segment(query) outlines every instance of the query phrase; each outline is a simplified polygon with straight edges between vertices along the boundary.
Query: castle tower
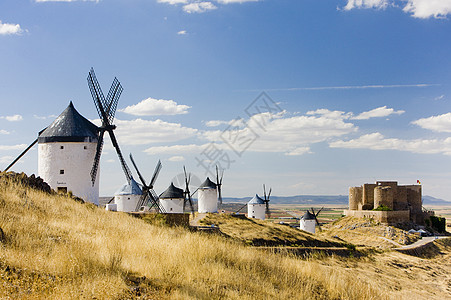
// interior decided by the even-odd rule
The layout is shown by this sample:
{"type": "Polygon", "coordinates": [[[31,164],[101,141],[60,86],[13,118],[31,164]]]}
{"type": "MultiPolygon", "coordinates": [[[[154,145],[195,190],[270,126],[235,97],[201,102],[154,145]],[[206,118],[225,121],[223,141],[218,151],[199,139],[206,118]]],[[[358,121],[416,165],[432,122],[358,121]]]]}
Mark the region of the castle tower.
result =
{"type": "Polygon", "coordinates": [[[49,127],[39,133],[38,140],[38,175],[46,181],[54,190],[65,192],[71,191],[76,196],[80,197],[84,200],[98,205],[99,195],[99,173],[93,187],[90,174],[96,151],[98,136],[98,127],[79,114],[70,101],[69,106],[63,111],[49,127]]]}
{"type": "Polygon", "coordinates": [[[218,204],[217,189],[217,185],[213,182],[207,177],[207,179],[201,185],[198,190],[198,213],[214,213],[218,212],[218,204]]]}
{"type": "Polygon", "coordinates": [[[254,218],[264,220],[265,218],[266,206],[265,201],[256,194],[248,203],[248,218],[254,218]]]}
{"type": "Polygon", "coordinates": [[[171,183],[171,184],[166,191],[165,191],[159,196],[159,200],[161,205],[166,213],[183,213],[184,197],[184,192],[182,189],[175,187],[173,183],[171,183]]]}

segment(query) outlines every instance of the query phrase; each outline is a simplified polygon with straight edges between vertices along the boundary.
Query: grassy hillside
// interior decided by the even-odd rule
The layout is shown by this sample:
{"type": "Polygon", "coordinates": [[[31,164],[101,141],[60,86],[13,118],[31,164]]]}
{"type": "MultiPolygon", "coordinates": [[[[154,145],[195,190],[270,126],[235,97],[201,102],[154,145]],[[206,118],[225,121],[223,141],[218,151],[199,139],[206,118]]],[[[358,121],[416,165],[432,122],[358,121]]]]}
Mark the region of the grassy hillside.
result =
{"type": "Polygon", "coordinates": [[[268,221],[264,221],[256,219],[240,218],[235,217],[229,214],[208,214],[205,218],[201,220],[201,224],[209,225],[213,224],[217,225],[223,234],[237,241],[241,241],[248,245],[257,246],[293,246],[316,247],[342,247],[345,245],[335,239],[316,236],[304,231],[299,230],[288,226],[275,223],[268,221]]]}
{"type": "Polygon", "coordinates": [[[0,227],[4,234],[0,236],[0,299],[76,299],[80,298],[113,299],[291,299],[408,299],[414,295],[422,297],[443,299],[450,295],[439,283],[449,279],[449,264],[437,269],[443,259],[449,259],[449,245],[441,246],[442,255],[430,260],[409,257],[397,253],[392,256],[377,256],[361,259],[342,259],[332,258],[303,260],[293,257],[258,251],[226,237],[197,233],[181,228],[170,228],[152,225],[123,213],[108,212],[89,204],[82,204],[65,195],[52,195],[25,187],[0,177],[0,227]]]}

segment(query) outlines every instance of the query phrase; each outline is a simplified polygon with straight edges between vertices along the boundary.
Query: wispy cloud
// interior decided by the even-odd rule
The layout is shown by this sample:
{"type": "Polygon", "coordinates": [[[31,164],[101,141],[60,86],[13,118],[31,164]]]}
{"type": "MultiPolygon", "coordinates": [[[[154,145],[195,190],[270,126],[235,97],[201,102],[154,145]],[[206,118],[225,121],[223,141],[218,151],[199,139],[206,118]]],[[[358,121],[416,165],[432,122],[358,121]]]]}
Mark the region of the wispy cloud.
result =
{"type": "Polygon", "coordinates": [[[185,158],[182,156],[173,156],[169,158],[168,161],[174,162],[178,162],[185,161],[185,158]]]}
{"type": "Polygon", "coordinates": [[[157,0],[158,3],[165,3],[171,5],[181,5],[184,12],[189,13],[202,13],[218,9],[218,5],[225,5],[238,3],[243,4],[241,3],[253,2],[257,2],[260,0],[214,0],[210,1],[200,0],[157,0]],[[216,5],[212,2],[215,1],[216,5]]]}
{"type": "Polygon", "coordinates": [[[16,115],[8,116],[0,116],[0,119],[4,119],[8,121],[13,122],[22,121],[23,119],[23,117],[21,115],[17,114],[16,115]]]}
{"type": "Polygon", "coordinates": [[[392,108],[387,108],[387,106],[383,106],[366,112],[363,112],[358,115],[354,117],[351,117],[351,119],[358,120],[366,120],[371,118],[380,117],[386,117],[393,114],[401,115],[402,114],[406,112],[404,110],[400,110],[396,111],[392,108]]]}
{"type": "Polygon", "coordinates": [[[168,115],[172,115],[187,114],[190,106],[184,105],[180,105],[176,102],[172,100],[156,99],[149,97],[134,105],[128,106],[123,109],[119,109],[118,111],[137,116],[149,116],[168,115]]]}
{"type": "Polygon", "coordinates": [[[359,138],[346,141],[335,141],[328,144],[332,148],[362,149],[379,150],[394,150],[425,154],[440,154],[451,155],[451,138],[441,139],[425,139],[405,140],[394,138],[385,138],[381,133],[377,132],[375,133],[367,134],[360,137],[359,138]]]}
{"type": "Polygon", "coordinates": [[[442,95],[435,97],[434,100],[443,100],[445,97],[445,95],[442,95]]]}
{"type": "Polygon", "coordinates": [[[374,89],[397,88],[422,88],[427,87],[440,86],[440,84],[427,84],[421,83],[421,84],[387,85],[362,85],[340,86],[333,86],[311,87],[303,87],[281,88],[259,89],[245,90],[248,91],[257,92],[262,90],[269,91],[300,91],[304,90],[308,91],[313,90],[311,91],[320,90],[341,90],[364,89],[374,89]]]}
{"type": "Polygon", "coordinates": [[[0,35],[18,35],[24,32],[24,31],[19,24],[2,23],[1,19],[0,21],[0,35]]]}
{"type": "Polygon", "coordinates": [[[187,33],[187,31],[185,30],[180,30],[182,31],[178,31],[177,34],[180,35],[186,35],[187,33]]]}
{"type": "Polygon", "coordinates": [[[0,150],[2,151],[19,150],[25,150],[28,145],[24,144],[20,144],[16,145],[0,145],[0,150]]]}
{"type": "Polygon", "coordinates": [[[7,131],[2,129],[1,131],[0,129],[0,134],[5,135],[7,135],[11,133],[7,131]]]}

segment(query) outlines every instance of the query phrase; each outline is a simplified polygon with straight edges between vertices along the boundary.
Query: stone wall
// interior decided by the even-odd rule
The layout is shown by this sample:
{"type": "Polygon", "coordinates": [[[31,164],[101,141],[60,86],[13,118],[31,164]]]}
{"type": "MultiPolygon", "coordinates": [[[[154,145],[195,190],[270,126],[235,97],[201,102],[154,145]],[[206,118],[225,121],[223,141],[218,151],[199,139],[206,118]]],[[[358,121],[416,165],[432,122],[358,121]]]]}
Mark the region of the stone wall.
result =
{"type": "Polygon", "coordinates": [[[345,216],[350,216],[360,218],[371,218],[379,222],[386,224],[394,224],[399,223],[406,222],[410,221],[410,214],[409,210],[401,211],[372,211],[350,210],[345,210],[344,212],[345,216]]]}

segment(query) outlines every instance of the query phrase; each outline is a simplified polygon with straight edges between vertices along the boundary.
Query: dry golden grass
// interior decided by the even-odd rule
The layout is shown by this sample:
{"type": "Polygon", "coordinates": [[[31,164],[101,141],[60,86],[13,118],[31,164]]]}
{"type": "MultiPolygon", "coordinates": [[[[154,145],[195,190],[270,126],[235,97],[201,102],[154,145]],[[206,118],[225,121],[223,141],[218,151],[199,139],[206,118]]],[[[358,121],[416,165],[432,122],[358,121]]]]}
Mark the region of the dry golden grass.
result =
{"type": "MultiPolygon", "coordinates": [[[[380,288],[391,285],[392,279],[374,280],[369,273],[363,276],[357,275],[357,271],[375,262],[354,259],[346,260],[327,258],[323,260],[301,260],[293,257],[261,252],[220,236],[194,233],[182,228],[169,228],[151,225],[122,213],[108,212],[89,204],[81,204],[63,195],[49,195],[14,184],[0,184],[0,226],[6,235],[0,244],[0,299],[77,299],[81,298],[112,299],[277,299],[378,299],[399,298],[400,291],[380,288]],[[349,269],[349,263],[356,264],[357,268],[349,269]]],[[[423,290],[421,281],[411,283],[413,291],[423,290]]]]}

